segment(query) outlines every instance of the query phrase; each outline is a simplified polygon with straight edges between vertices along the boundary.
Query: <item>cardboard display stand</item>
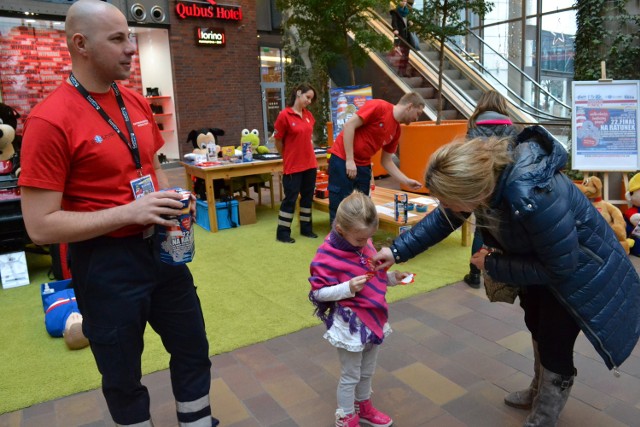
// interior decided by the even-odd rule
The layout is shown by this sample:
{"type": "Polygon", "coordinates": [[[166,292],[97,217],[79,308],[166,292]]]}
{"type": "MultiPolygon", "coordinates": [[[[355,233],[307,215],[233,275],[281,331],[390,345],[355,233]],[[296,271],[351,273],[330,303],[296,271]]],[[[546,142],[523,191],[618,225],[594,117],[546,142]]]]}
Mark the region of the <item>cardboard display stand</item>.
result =
{"type": "Polygon", "coordinates": [[[256,213],[255,200],[251,198],[247,197],[237,197],[236,199],[238,203],[239,219],[240,225],[244,225],[253,224],[257,221],[256,217],[256,213]]]}

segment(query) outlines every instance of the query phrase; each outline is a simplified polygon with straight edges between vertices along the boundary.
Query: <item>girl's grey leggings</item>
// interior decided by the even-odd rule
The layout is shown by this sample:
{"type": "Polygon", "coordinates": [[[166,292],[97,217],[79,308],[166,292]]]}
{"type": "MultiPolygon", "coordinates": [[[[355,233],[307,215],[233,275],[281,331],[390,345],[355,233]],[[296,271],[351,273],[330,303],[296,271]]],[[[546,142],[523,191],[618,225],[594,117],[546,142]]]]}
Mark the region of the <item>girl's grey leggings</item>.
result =
{"type": "Polygon", "coordinates": [[[342,409],[345,414],[354,413],[354,399],[360,401],[370,399],[372,378],[375,370],[379,348],[379,345],[367,344],[365,348],[362,352],[351,352],[342,348],[338,348],[338,353],[341,364],[341,375],[337,389],[337,399],[338,409],[342,409]]]}

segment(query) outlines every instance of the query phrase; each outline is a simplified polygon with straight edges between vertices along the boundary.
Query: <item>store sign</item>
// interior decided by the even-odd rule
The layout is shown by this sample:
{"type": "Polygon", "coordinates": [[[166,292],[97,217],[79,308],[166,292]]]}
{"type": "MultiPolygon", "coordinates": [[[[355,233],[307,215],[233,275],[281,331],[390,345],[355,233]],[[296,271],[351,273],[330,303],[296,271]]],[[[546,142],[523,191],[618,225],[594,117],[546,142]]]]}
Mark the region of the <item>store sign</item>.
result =
{"type": "Polygon", "coordinates": [[[226,38],[225,34],[224,29],[215,29],[211,28],[197,27],[196,30],[196,40],[198,45],[214,46],[221,47],[226,46],[226,38]]]}
{"type": "Polygon", "coordinates": [[[242,21],[242,10],[240,6],[234,5],[227,5],[219,4],[214,0],[208,0],[206,1],[180,1],[176,2],[176,13],[178,17],[182,19],[193,18],[200,18],[217,19],[229,21],[242,21]]]}

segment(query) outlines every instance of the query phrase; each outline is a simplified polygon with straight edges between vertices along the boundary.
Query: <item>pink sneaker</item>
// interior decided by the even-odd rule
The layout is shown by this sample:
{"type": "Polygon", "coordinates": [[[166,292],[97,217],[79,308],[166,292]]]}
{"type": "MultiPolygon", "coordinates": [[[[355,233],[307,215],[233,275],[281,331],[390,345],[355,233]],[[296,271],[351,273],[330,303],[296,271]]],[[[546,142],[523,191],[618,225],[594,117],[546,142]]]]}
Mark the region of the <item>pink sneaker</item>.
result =
{"type": "Polygon", "coordinates": [[[345,414],[342,409],[338,409],[336,413],[336,418],[335,427],[360,427],[360,418],[357,413],[345,414]]]}
{"type": "Polygon", "coordinates": [[[360,415],[360,420],[363,425],[368,425],[374,427],[388,427],[393,424],[393,420],[387,415],[375,408],[372,404],[370,399],[363,401],[355,401],[356,414],[360,415]]]}

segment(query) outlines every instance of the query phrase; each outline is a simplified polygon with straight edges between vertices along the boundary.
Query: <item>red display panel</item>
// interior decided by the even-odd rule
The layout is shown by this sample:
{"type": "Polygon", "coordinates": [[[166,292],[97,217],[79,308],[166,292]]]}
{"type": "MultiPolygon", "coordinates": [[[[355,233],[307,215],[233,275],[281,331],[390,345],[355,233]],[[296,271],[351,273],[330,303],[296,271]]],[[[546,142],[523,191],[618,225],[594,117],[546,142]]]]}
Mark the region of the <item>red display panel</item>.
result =
{"type": "MultiPolygon", "coordinates": [[[[38,21],[33,26],[21,25],[20,20],[15,20],[16,24],[12,26],[9,19],[0,23],[0,89],[2,96],[2,102],[16,109],[21,115],[18,126],[17,134],[21,134],[22,124],[32,108],[56,88],[67,78],[71,70],[71,63],[66,44],[66,37],[63,29],[54,28],[55,23],[48,21],[38,21]]],[[[127,80],[120,82],[126,86],[142,94],[142,82],[140,72],[140,66],[136,48],[136,54],[133,59],[131,77],[127,80]]]]}

